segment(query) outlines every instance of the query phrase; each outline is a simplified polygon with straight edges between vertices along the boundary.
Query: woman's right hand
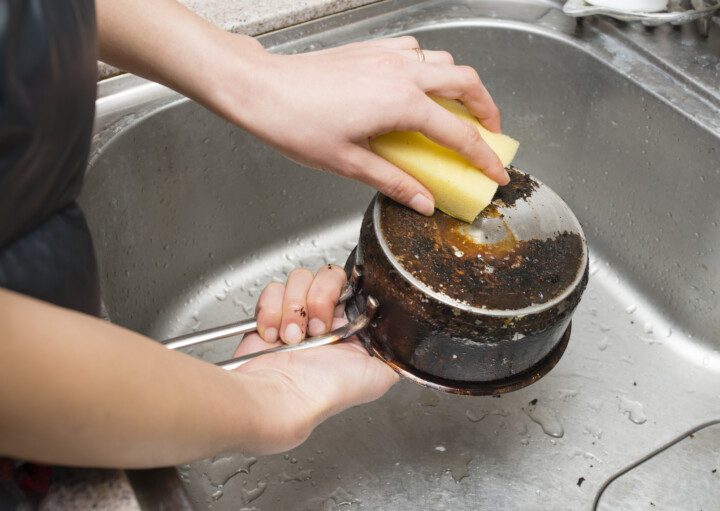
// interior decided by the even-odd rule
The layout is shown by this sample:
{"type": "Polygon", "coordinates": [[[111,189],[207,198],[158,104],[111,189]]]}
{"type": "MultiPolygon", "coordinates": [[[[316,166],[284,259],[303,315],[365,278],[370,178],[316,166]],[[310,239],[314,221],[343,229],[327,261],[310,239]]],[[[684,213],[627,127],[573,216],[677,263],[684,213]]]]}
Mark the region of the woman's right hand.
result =
{"type": "Polygon", "coordinates": [[[96,0],[100,55],[107,62],[172,87],[261,138],[292,160],[368,184],[397,201],[427,215],[434,212],[434,199],[428,190],[415,179],[369,149],[369,139],[391,131],[418,131],[440,144],[456,151],[500,184],[507,184],[510,180],[496,155],[486,144],[475,129],[431,100],[428,95],[461,100],[487,129],[500,132],[500,113],[475,70],[469,66],[455,65],[452,55],[444,51],[419,50],[419,41],[410,36],[364,41],[302,54],[288,55],[270,53],[251,37],[226,32],[195,15],[174,0],[96,0]]]}
{"type": "Polygon", "coordinates": [[[361,42],[309,53],[290,55],[271,54],[258,46],[248,49],[249,41],[230,33],[218,78],[213,81],[215,111],[263,139],[291,159],[306,165],[366,183],[399,202],[427,215],[434,212],[434,199],[428,190],[411,176],[370,150],[369,139],[391,131],[418,131],[440,144],[456,151],[500,184],[507,184],[509,178],[497,156],[471,125],[459,119],[429,98],[428,94],[462,101],[486,128],[500,132],[500,113],[475,70],[468,66],[455,65],[451,54],[444,51],[419,50],[419,41],[410,36],[361,42]]]}

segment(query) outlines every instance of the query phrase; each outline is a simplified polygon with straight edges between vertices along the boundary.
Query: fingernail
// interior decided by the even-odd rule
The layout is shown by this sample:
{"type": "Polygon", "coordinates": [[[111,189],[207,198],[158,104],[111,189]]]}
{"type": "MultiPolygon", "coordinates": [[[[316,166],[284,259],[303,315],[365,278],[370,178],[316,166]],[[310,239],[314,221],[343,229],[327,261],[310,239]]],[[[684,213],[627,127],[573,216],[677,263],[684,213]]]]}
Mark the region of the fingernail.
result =
{"type": "Polygon", "coordinates": [[[324,322],[316,318],[314,318],[309,321],[308,327],[308,331],[310,335],[320,335],[324,333],[326,328],[324,322]]]}
{"type": "Polygon", "coordinates": [[[277,336],[278,334],[277,329],[270,327],[272,328],[269,328],[265,329],[263,338],[267,342],[274,342],[277,340],[277,336]]]}
{"type": "Polygon", "coordinates": [[[294,323],[290,323],[286,328],[285,332],[284,341],[289,344],[294,344],[299,343],[302,339],[302,332],[299,326],[294,323]]]}
{"type": "Polygon", "coordinates": [[[427,216],[431,216],[434,212],[434,206],[432,201],[422,194],[418,192],[412,199],[409,204],[411,208],[422,214],[427,216]]]}
{"type": "Polygon", "coordinates": [[[510,177],[508,172],[505,169],[503,170],[505,179],[504,185],[505,185],[509,184],[510,180],[510,177]]]}

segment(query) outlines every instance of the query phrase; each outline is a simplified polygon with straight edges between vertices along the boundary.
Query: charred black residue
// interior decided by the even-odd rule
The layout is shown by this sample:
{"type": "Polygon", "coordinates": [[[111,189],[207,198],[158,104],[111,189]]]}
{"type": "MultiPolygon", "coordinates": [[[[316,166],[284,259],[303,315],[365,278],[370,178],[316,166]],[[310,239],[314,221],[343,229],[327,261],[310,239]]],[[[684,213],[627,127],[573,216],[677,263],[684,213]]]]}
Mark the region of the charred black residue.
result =
{"type": "MultiPolygon", "coordinates": [[[[577,233],[562,232],[548,239],[517,240],[508,228],[504,239],[491,243],[479,243],[463,231],[465,223],[438,211],[431,217],[423,217],[404,207],[388,200],[382,209],[381,225],[388,246],[402,266],[419,280],[434,290],[473,306],[493,309],[514,310],[549,301],[570,287],[577,276],[582,263],[583,241],[577,233]]],[[[482,215],[493,214],[485,210],[482,215]]]]}
{"type": "Polygon", "coordinates": [[[493,204],[505,207],[511,207],[519,200],[525,199],[532,195],[539,185],[530,175],[521,172],[512,166],[508,166],[507,170],[510,177],[510,183],[504,186],[499,186],[492,203],[493,204]]]}

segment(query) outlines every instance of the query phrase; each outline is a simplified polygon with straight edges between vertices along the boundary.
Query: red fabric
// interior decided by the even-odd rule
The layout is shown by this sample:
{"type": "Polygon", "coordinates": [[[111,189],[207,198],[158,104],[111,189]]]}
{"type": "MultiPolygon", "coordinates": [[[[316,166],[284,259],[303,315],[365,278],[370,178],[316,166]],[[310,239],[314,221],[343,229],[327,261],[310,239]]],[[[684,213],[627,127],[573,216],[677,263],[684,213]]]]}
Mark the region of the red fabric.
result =
{"type": "Polygon", "coordinates": [[[4,458],[0,458],[0,482],[8,482],[12,483],[24,493],[26,497],[34,501],[41,498],[48,492],[53,476],[53,467],[49,466],[30,463],[20,463],[15,460],[4,458]]]}
{"type": "Polygon", "coordinates": [[[46,494],[49,488],[53,472],[52,467],[44,465],[38,465],[29,463],[23,465],[17,476],[16,481],[19,487],[25,492],[29,494],[46,494]]]}
{"type": "Polygon", "coordinates": [[[6,482],[11,481],[14,477],[14,472],[15,466],[14,461],[4,458],[0,458],[0,481],[6,482]]]}

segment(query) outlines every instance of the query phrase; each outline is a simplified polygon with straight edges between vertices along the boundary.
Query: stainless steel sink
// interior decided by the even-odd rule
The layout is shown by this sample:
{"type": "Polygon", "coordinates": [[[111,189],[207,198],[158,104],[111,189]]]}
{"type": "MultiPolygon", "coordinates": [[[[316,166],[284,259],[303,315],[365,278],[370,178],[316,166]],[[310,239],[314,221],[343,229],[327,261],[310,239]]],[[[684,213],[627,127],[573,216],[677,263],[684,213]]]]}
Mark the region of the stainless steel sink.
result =
{"type": "MultiPolygon", "coordinates": [[[[194,509],[591,509],[598,490],[613,474],[690,429],[720,417],[720,95],[720,30],[711,29],[711,39],[698,40],[686,28],[648,31],[596,19],[579,26],[551,2],[401,1],[380,3],[264,36],[260,40],[275,52],[298,52],[370,37],[413,33],[425,48],[449,49],[458,61],[476,67],[503,111],[504,130],[523,142],[516,164],[552,186],[572,207],[583,224],[591,250],[590,283],[575,317],[569,348],[557,367],[535,385],[499,398],[450,396],[403,381],[378,402],[345,412],[321,425],[305,444],[286,454],[255,459],[233,452],[176,469],[194,509]],[[673,61],[691,49],[697,65],[673,61]],[[667,44],[683,46],[676,55],[667,44]]],[[[299,265],[314,267],[326,262],[342,263],[357,239],[360,217],[373,192],[361,185],[296,166],[243,132],[166,89],[132,77],[123,77],[101,84],[94,152],[82,201],[94,233],[102,270],[104,298],[111,320],[160,339],[249,316],[261,287],[299,265]]],[[[679,509],[718,509],[720,489],[720,449],[716,426],[694,444],[690,437],[641,466],[642,491],[629,479],[618,478],[599,499],[599,509],[679,509]]],[[[195,355],[215,360],[227,356],[235,340],[218,347],[196,349],[195,355]]],[[[137,486],[170,497],[167,481],[156,487],[146,481],[137,486]]]]}

